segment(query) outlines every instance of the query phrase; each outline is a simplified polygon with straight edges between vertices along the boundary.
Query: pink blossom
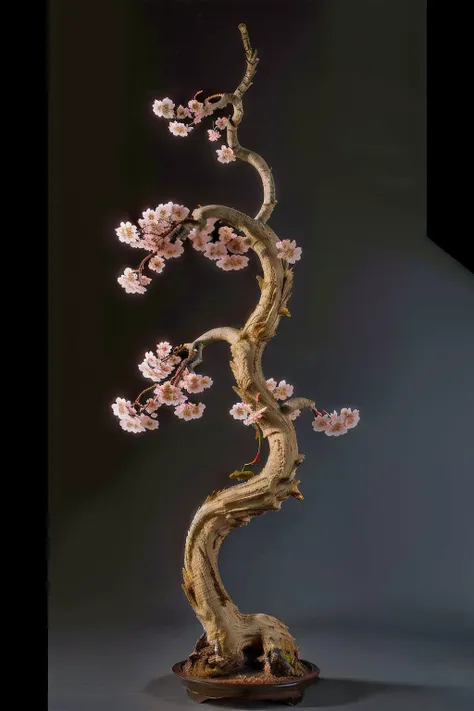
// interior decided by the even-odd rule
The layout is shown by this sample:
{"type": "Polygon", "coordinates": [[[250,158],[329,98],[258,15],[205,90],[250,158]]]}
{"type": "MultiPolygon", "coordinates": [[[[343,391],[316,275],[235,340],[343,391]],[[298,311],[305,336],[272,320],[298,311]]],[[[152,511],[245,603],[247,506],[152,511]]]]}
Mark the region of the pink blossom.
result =
{"type": "Polygon", "coordinates": [[[162,100],[155,100],[152,108],[154,113],[159,117],[169,119],[174,117],[174,109],[175,105],[170,98],[166,98],[162,100]]]}
{"type": "Polygon", "coordinates": [[[193,121],[193,124],[197,124],[196,125],[200,123],[204,117],[204,113],[201,111],[195,113],[193,121]]]}
{"type": "Polygon", "coordinates": [[[159,400],[162,404],[171,405],[177,405],[184,402],[188,399],[184,394],[181,389],[167,382],[162,385],[158,385],[155,389],[154,392],[157,396],[159,400]]]}
{"type": "Polygon", "coordinates": [[[170,343],[166,341],[165,341],[158,343],[156,347],[156,352],[159,359],[163,359],[170,355],[172,351],[172,347],[170,343]]]}
{"type": "Polygon", "coordinates": [[[221,149],[217,149],[218,161],[222,163],[228,163],[236,160],[233,149],[225,145],[221,145],[221,149]]]}
{"type": "Polygon", "coordinates": [[[221,135],[219,132],[212,129],[211,129],[209,130],[208,131],[208,137],[209,141],[213,142],[219,140],[220,137],[221,139],[221,135]]]}
{"type": "Polygon", "coordinates": [[[180,404],[176,407],[174,411],[175,415],[181,419],[188,420],[196,419],[200,418],[203,414],[205,407],[204,403],[193,403],[188,402],[180,404]]]}
{"type": "Polygon", "coordinates": [[[175,121],[169,124],[169,129],[172,134],[176,136],[186,137],[193,129],[192,127],[180,122],[175,121]]]}
{"type": "Polygon", "coordinates": [[[176,116],[178,119],[182,119],[191,117],[191,113],[190,109],[181,105],[180,104],[177,108],[176,112],[176,116]]]}
{"type": "Polygon", "coordinates": [[[122,428],[127,432],[135,433],[144,432],[145,428],[141,421],[141,418],[137,416],[128,416],[128,417],[120,419],[119,423],[122,428]]]}
{"type": "Polygon", "coordinates": [[[137,293],[142,294],[146,293],[146,289],[144,285],[140,284],[137,271],[127,267],[124,272],[117,280],[120,285],[124,288],[127,293],[137,293]]]}
{"type": "Polygon", "coordinates": [[[295,263],[296,261],[300,260],[302,251],[301,247],[296,247],[296,242],[288,240],[283,240],[276,243],[276,246],[278,250],[278,257],[287,261],[291,264],[295,263]]]}
{"type": "Polygon", "coordinates": [[[188,236],[194,248],[198,251],[205,251],[207,243],[211,240],[211,235],[208,231],[195,228],[190,231],[188,236]]]}
{"type": "Polygon", "coordinates": [[[155,413],[159,408],[160,407],[160,403],[159,403],[157,398],[150,398],[146,400],[144,407],[145,411],[149,414],[155,413]]]}
{"type": "Polygon", "coordinates": [[[351,429],[355,427],[358,423],[360,419],[360,415],[357,409],[353,410],[350,408],[343,408],[340,413],[345,425],[347,429],[351,429]]]}
{"type": "Polygon", "coordinates": [[[214,231],[214,227],[216,220],[213,218],[208,218],[206,221],[206,226],[203,228],[194,228],[189,232],[188,237],[191,241],[193,245],[193,247],[199,251],[204,251],[206,244],[210,241],[212,232],[214,231]]]}
{"type": "Polygon", "coordinates": [[[245,268],[249,262],[248,257],[243,256],[234,254],[224,256],[215,263],[220,268],[225,271],[235,270],[239,270],[245,268]]]}
{"type": "Polygon", "coordinates": [[[188,106],[191,112],[194,113],[202,112],[204,107],[203,103],[200,102],[195,99],[188,101],[188,106]]]}
{"type": "Polygon", "coordinates": [[[176,258],[182,255],[184,251],[183,244],[181,240],[178,239],[174,242],[170,242],[166,240],[160,249],[161,254],[167,259],[172,258],[176,258]]]}
{"type": "Polygon", "coordinates": [[[160,359],[151,351],[145,353],[144,357],[151,367],[155,368],[160,366],[161,362],[161,359],[160,359]]]}
{"type": "Polygon", "coordinates": [[[230,240],[235,237],[237,237],[237,233],[230,227],[228,226],[223,226],[219,228],[218,232],[219,236],[219,240],[223,242],[225,244],[230,240]]]}
{"type": "Polygon", "coordinates": [[[285,400],[293,395],[294,387],[291,385],[287,384],[285,380],[282,380],[274,390],[273,393],[274,397],[278,400],[285,400]]]}
{"type": "Polygon", "coordinates": [[[153,271],[160,273],[162,272],[166,264],[166,263],[162,256],[158,255],[154,255],[148,262],[148,268],[153,271]]]}
{"type": "Polygon", "coordinates": [[[249,405],[245,403],[240,402],[233,405],[230,411],[230,413],[235,419],[240,420],[246,420],[251,413],[251,409],[249,405]]]}
{"type": "Polygon", "coordinates": [[[210,387],[213,383],[212,379],[207,376],[202,375],[190,372],[184,376],[179,386],[185,389],[189,393],[199,393],[210,387]]]}
{"type": "Polygon", "coordinates": [[[330,421],[328,416],[324,415],[319,415],[312,421],[312,426],[315,431],[318,432],[326,431],[330,425],[330,421]]]}
{"type": "Polygon", "coordinates": [[[225,243],[227,248],[231,253],[238,254],[243,254],[249,250],[249,245],[243,236],[236,235],[229,239],[225,243]]]}
{"type": "Polygon", "coordinates": [[[198,419],[198,418],[202,417],[203,414],[206,406],[204,403],[192,403],[191,405],[192,409],[193,419],[198,419]]]}
{"type": "Polygon", "coordinates": [[[173,354],[168,358],[166,360],[167,363],[171,363],[169,364],[175,366],[182,362],[182,358],[177,355],[173,354]]]}
{"type": "Polygon", "coordinates": [[[159,361],[159,366],[157,366],[157,370],[164,375],[164,377],[168,377],[173,371],[175,367],[175,365],[172,361],[172,357],[168,359],[159,361]]]}
{"type": "Polygon", "coordinates": [[[121,222],[119,228],[116,229],[116,233],[120,241],[129,244],[135,244],[139,242],[138,234],[136,226],[129,222],[121,222]]]}
{"type": "Polygon", "coordinates": [[[150,379],[154,382],[158,382],[166,377],[166,375],[162,374],[159,370],[150,365],[148,361],[144,360],[143,362],[138,365],[138,368],[141,372],[144,377],[150,379]]]}
{"type": "Polygon", "coordinates": [[[260,420],[267,409],[267,407],[265,406],[254,412],[248,416],[244,423],[246,425],[254,424],[260,420]]]}
{"type": "Polygon", "coordinates": [[[226,128],[228,123],[228,118],[226,117],[221,117],[216,119],[215,124],[217,128],[221,130],[226,128]]]}
{"type": "Polygon", "coordinates": [[[147,352],[143,361],[139,364],[138,368],[142,372],[143,376],[150,379],[154,382],[159,382],[169,376],[173,370],[173,366],[167,361],[163,361],[156,358],[152,352],[147,352]]]}
{"type": "MultiPolygon", "coordinates": [[[[158,221],[169,222],[172,215],[174,205],[170,200],[167,204],[160,203],[155,209],[156,217],[158,221]]],[[[169,228],[169,224],[164,226],[169,228]]]]}
{"type": "Polygon", "coordinates": [[[207,117],[213,114],[215,110],[213,106],[209,101],[205,101],[203,107],[202,112],[205,117],[207,117]]]}
{"type": "Polygon", "coordinates": [[[112,404],[112,409],[115,415],[120,419],[122,419],[130,416],[133,409],[130,401],[123,398],[117,397],[115,403],[112,404]]]}
{"type": "Polygon", "coordinates": [[[158,429],[159,425],[158,419],[154,419],[146,415],[141,415],[140,417],[140,421],[144,428],[148,430],[154,430],[158,429]]]}
{"type": "MultiPolygon", "coordinates": [[[[163,239],[163,234],[169,230],[171,226],[169,220],[158,219],[157,213],[153,210],[148,212],[151,212],[147,218],[139,219],[138,221],[143,233],[144,239],[149,241],[153,245],[163,239]]],[[[149,211],[145,211],[144,215],[149,211]]]]}
{"type": "Polygon", "coordinates": [[[214,243],[208,243],[205,248],[204,256],[212,260],[218,260],[222,257],[227,255],[227,250],[225,246],[222,242],[216,242],[214,243]]]}
{"type": "Polygon", "coordinates": [[[299,417],[301,413],[301,410],[297,409],[297,410],[292,411],[289,416],[290,420],[294,420],[298,418],[296,417],[299,417]]]}
{"type": "Polygon", "coordinates": [[[144,223],[139,225],[142,226],[142,227],[151,223],[155,223],[158,222],[158,217],[154,209],[149,208],[142,212],[143,222],[144,223]]]}
{"type": "Polygon", "coordinates": [[[154,229],[147,228],[143,230],[143,248],[149,251],[153,251],[159,253],[164,247],[169,240],[170,239],[162,234],[158,234],[154,229]]]}
{"type": "Polygon", "coordinates": [[[150,252],[155,252],[157,248],[157,241],[161,246],[162,238],[158,239],[149,233],[144,235],[143,241],[141,239],[140,247],[150,252]]]}
{"type": "Polygon", "coordinates": [[[186,402],[177,406],[174,411],[174,414],[181,419],[188,421],[194,419],[193,414],[193,408],[192,403],[186,402]]]}
{"type": "Polygon", "coordinates": [[[266,384],[268,388],[271,392],[273,392],[277,386],[277,382],[275,379],[271,378],[266,380],[266,384]]]}
{"type": "Polygon", "coordinates": [[[159,230],[157,228],[163,223],[157,223],[157,227],[146,226],[143,230],[143,240],[141,246],[145,249],[149,251],[158,252],[162,250],[168,240],[163,234],[158,234],[159,230]]]}
{"type": "Polygon", "coordinates": [[[172,215],[176,220],[181,221],[188,217],[190,210],[184,206],[182,205],[177,204],[173,204],[172,209],[172,215]]]}
{"type": "Polygon", "coordinates": [[[339,436],[348,432],[347,428],[342,417],[338,416],[336,412],[335,412],[330,415],[329,425],[325,431],[325,434],[329,436],[339,436]]]}

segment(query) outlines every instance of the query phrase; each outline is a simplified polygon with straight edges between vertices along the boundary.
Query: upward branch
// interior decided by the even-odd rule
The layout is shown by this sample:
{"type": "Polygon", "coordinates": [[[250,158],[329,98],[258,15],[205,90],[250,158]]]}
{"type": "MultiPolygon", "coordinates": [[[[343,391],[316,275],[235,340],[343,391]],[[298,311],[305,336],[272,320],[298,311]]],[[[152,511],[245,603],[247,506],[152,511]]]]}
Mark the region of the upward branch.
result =
{"type": "Polygon", "coordinates": [[[245,52],[246,66],[246,71],[240,83],[233,93],[225,93],[218,103],[213,105],[213,109],[222,109],[229,105],[233,105],[233,114],[227,125],[227,138],[228,144],[237,158],[250,164],[256,169],[261,179],[263,188],[263,202],[255,219],[266,223],[271,215],[276,204],[275,187],[272,171],[264,159],[256,152],[243,147],[240,143],[238,137],[238,128],[244,116],[243,97],[252,84],[256,72],[258,61],[257,51],[252,49],[246,25],[241,23],[239,27],[245,52]]]}

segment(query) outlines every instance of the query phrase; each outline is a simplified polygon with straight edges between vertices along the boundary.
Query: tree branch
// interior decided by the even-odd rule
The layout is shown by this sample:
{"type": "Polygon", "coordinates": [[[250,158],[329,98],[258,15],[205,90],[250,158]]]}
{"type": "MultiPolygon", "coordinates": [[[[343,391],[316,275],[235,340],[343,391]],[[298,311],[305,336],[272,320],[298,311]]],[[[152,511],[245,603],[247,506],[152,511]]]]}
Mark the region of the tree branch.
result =
{"type": "Polygon", "coordinates": [[[315,409],[315,402],[309,399],[301,397],[295,397],[290,399],[283,403],[280,407],[281,412],[285,414],[290,414],[295,411],[307,408],[311,409],[315,409]]]}
{"type": "Polygon", "coordinates": [[[226,341],[229,345],[233,345],[237,340],[239,336],[239,332],[238,329],[231,327],[218,327],[206,332],[197,338],[190,346],[192,348],[196,348],[197,345],[201,345],[204,347],[216,341],[226,341]]]}
{"type": "Polygon", "coordinates": [[[232,116],[227,125],[227,142],[237,158],[246,162],[253,166],[259,174],[262,181],[263,191],[263,202],[260,209],[255,218],[256,220],[266,223],[270,217],[277,202],[275,195],[275,185],[271,169],[263,158],[255,152],[241,146],[238,139],[238,127],[244,117],[243,102],[243,96],[252,84],[258,62],[257,50],[252,50],[246,25],[240,23],[239,28],[241,33],[246,59],[246,71],[239,85],[233,93],[227,93],[223,95],[220,101],[213,105],[215,110],[222,109],[231,104],[234,110],[232,116]]]}
{"type": "Polygon", "coordinates": [[[231,346],[236,342],[239,337],[239,331],[231,327],[219,327],[206,332],[196,339],[191,343],[185,343],[179,348],[187,350],[189,354],[184,363],[185,367],[192,371],[203,362],[203,348],[216,341],[225,341],[231,346]]]}

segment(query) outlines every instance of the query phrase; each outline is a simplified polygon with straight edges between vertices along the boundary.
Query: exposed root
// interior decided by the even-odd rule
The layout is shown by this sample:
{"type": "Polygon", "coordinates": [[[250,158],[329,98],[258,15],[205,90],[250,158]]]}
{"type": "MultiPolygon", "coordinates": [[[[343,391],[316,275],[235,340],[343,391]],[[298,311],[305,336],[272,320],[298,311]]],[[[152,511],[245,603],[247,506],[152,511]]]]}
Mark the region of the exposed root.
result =
{"type": "Polygon", "coordinates": [[[197,641],[193,652],[189,655],[188,659],[183,667],[183,671],[188,675],[203,678],[208,678],[236,675],[243,666],[242,659],[226,655],[219,654],[216,650],[216,645],[210,644],[207,640],[205,632],[197,641]]]}
{"type": "Polygon", "coordinates": [[[188,675],[203,678],[249,677],[256,681],[263,680],[289,679],[307,674],[308,670],[300,660],[294,639],[290,634],[285,624],[270,615],[258,614],[254,615],[242,615],[243,626],[239,629],[238,644],[234,640],[230,647],[210,643],[204,633],[197,641],[194,650],[183,667],[183,671],[188,675]]]}

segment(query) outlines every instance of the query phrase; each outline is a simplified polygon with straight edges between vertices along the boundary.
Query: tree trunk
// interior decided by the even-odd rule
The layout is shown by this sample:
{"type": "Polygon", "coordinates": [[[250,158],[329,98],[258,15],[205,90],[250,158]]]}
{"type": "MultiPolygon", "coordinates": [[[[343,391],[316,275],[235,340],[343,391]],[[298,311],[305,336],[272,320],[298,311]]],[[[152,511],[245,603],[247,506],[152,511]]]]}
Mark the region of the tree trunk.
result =
{"type": "Polygon", "coordinates": [[[265,343],[274,335],[281,315],[286,312],[286,304],[291,292],[293,272],[277,255],[276,243],[279,239],[266,224],[224,206],[208,206],[194,211],[193,217],[201,222],[209,218],[216,218],[244,233],[260,260],[264,277],[259,279],[261,294],[258,304],[242,329],[215,329],[197,339],[190,347],[205,346],[217,339],[229,341],[232,358],[230,364],[236,380],[236,393],[255,410],[266,407],[258,422],[262,435],[268,442],[269,451],[267,462],[260,473],[249,480],[211,494],[195,514],[186,539],[183,575],[183,588],[204,630],[183,670],[187,673],[203,677],[227,675],[252,666],[262,669],[265,674],[278,677],[298,676],[308,672],[299,660],[295,641],[284,623],[267,614],[242,614],[224,589],[218,568],[218,555],[222,542],[231,529],[246,525],[251,519],[268,511],[279,510],[283,501],[290,496],[302,499],[295,476],[296,467],[305,459],[298,452],[295,430],[289,416],[296,407],[313,407],[314,403],[301,399],[281,407],[267,387],[261,364],[265,343]]]}

